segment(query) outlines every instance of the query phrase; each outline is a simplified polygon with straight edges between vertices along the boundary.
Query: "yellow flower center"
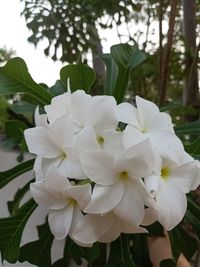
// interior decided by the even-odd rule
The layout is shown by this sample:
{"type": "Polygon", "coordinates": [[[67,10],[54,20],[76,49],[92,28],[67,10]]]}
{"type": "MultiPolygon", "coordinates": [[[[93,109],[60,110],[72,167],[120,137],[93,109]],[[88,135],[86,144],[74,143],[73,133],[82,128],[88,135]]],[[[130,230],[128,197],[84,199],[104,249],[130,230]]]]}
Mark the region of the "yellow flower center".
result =
{"type": "Polygon", "coordinates": [[[67,158],[67,154],[63,151],[62,151],[59,157],[61,160],[65,160],[67,158]]]}
{"type": "Polygon", "coordinates": [[[104,141],[104,138],[102,136],[98,136],[100,137],[97,137],[97,141],[99,145],[103,145],[104,141]]]}
{"type": "Polygon", "coordinates": [[[161,169],[161,177],[165,180],[167,180],[170,174],[169,168],[167,167],[165,167],[161,169]]]}
{"type": "Polygon", "coordinates": [[[78,202],[74,199],[70,199],[68,202],[68,205],[71,206],[75,206],[77,203],[78,202]]]}
{"type": "Polygon", "coordinates": [[[120,179],[124,180],[128,179],[129,176],[127,171],[122,171],[121,173],[120,171],[119,177],[120,175],[120,179]]]}

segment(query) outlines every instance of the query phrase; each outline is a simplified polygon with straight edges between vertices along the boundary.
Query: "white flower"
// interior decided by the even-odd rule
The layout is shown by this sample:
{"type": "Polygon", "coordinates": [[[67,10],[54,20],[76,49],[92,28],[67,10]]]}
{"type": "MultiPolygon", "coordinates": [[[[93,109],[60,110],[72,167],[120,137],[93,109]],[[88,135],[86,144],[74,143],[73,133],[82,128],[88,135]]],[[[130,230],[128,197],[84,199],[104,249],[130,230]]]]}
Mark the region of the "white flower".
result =
{"type": "Polygon", "coordinates": [[[52,169],[48,174],[47,179],[35,182],[30,185],[32,195],[35,200],[38,204],[43,205],[49,210],[48,215],[48,220],[50,227],[51,231],[56,239],[63,239],[69,234],[70,237],[73,238],[73,233],[80,220],[84,216],[81,211],[85,208],[90,200],[91,194],[91,188],[90,184],[72,186],[68,179],[55,170],[57,169],[52,169]]]}
{"type": "MultiPolygon", "coordinates": [[[[56,120],[53,124],[48,127],[39,126],[25,130],[24,134],[29,151],[39,156],[37,164],[34,165],[39,167],[38,164],[41,160],[41,164],[46,166],[40,168],[47,170],[45,171],[48,172],[49,168],[57,167],[62,174],[67,176],[71,178],[81,178],[85,176],[81,168],[78,153],[74,147],[73,141],[74,133],[73,124],[69,116],[65,115],[56,120]]],[[[37,168],[36,171],[37,174],[37,168]]]]}
{"type": "Polygon", "coordinates": [[[104,149],[111,152],[115,151],[119,151],[123,149],[122,140],[122,132],[117,131],[118,123],[119,123],[117,113],[117,106],[116,102],[114,98],[110,96],[97,96],[93,98],[93,105],[91,105],[90,111],[88,115],[88,119],[86,124],[84,128],[76,135],[76,144],[78,149],[84,151],[95,149],[104,149]]]}
{"type": "Polygon", "coordinates": [[[182,219],[186,211],[187,204],[187,200],[185,194],[189,192],[193,188],[195,179],[196,171],[196,162],[192,161],[182,164],[181,165],[167,159],[162,159],[160,162],[160,175],[154,174],[145,178],[145,183],[147,190],[151,193],[158,205],[162,209],[159,213],[155,212],[155,216],[157,216],[158,221],[168,230],[170,230],[176,226],[182,219]]]}
{"type": "Polygon", "coordinates": [[[152,172],[154,165],[154,155],[149,140],[145,140],[145,141],[125,150],[118,159],[101,150],[87,152],[82,154],[81,159],[83,169],[89,179],[90,179],[96,183],[93,190],[91,201],[84,211],[95,214],[102,214],[112,210],[117,217],[134,225],[137,226],[142,222],[145,212],[144,205],[148,206],[153,205],[153,200],[147,192],[141,178],[144,177],[152,172]]]}
{"type": "Polygon", "coordinates": [[[184,150],[181,142],[178,138],[174,133],[173,127],[170,116],[166,113],[160,112],[157,106],[153,103],[136,96],[137,109],[128,103],[123,103],[118,106],[119,120],[123,122],[128,124],[124,132],[124,138],[125,146],[127,147],[139,142],[143,141],[144,139],[149,138],[151,142],[153,147],[162,157],[166,157],[170,159],[176,160],[178,163],[180,160],[180,158],[184,150]]]}

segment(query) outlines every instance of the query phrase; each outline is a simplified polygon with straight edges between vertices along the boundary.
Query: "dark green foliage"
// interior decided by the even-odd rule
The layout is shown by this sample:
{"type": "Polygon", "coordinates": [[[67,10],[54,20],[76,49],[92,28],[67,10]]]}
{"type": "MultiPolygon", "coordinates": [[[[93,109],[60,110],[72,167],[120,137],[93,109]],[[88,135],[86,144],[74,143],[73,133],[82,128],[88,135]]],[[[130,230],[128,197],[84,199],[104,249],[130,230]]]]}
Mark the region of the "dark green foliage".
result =
{"type": "Polygon", "coordinates": [[[21,247],[20,251],[19,260],[21,262],[27,261],[30,263],[39,267],[46,267],[51,266],[51,248],[53,240],[53,236],[50,231],[48,223],[46,222],[45,224],[38,226],[38,231],[39,239],[36,241],[31,242],[21,247]]]}
{"type": "Polygon", "coordinates": [[[39,103],[43,104],[47,104],[51,101],[52,95],[46,91],[43,87],[36,83],[34,81],[30,75],[28,71],[28,69],[24,61],[20,58],[14,58],[9,61],[5,66],[0,68],[0,95],[6,95],[20,93],[30,94],[32,97],[36,98],[39,103]]]}
{"type": "Polygon", "coordinates": [[[22,163],[11,169],[6,171],[0,172],[0,189],[7,185],[10,182],[22,174],[27,172],[33,169],[34,159],[27,161],[22,163]]]}
{"type": "Polygon", "coordinates": [[[37,204],[31,199],[26,203],[13,215],[11,217],[5,218],[0,219],[0,249],[1,253],[2,261],[6,260],[11,263],[15,263],[18,259],[20,250],[20,243],[23,231],[26,224],[29,218],[37,206],[37,204]]]}
{"type": "Polygon", "coordinates": [[[136,267],[136,266],[133,261],[130,251],[129,243],[129,239],[128,235],[122,234],[121,235],[117,240],[116,240],[111,243],[110,254],[108,260],[108,261],[105,267],[136,267]]]}

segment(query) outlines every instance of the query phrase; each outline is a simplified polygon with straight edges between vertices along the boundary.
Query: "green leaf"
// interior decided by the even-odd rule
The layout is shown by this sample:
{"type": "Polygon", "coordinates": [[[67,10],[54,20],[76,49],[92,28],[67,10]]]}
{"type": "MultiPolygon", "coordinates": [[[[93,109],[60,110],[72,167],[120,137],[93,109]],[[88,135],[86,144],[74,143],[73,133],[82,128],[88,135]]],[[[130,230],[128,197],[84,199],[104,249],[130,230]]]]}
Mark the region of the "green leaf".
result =
{"type": "Polygon", "coordinates": [[[162,260],[160,263],[160,267],[176,267],[177,265],[175,261],[171,259],[164,259],[166,260],[162,260]]]}
{"type": "Polygon", "coordinates": [[[156,222],[152,224],[146,227],[145,227],[148,231],[148,236],[159,236],[164,237],[165,235],[163,226],[158,222],[156,222]]]}
{"type": "Polygon", "coordinates": [[[17,142],[15,143],[20,143],[24,138],[24,130],[28,128],[26,124],[23,122],[19,120],[8,120],[10,121],[6,121],[5,126],[5,132],[7,137],[10,138],[14,139],[17,142]]]}
{"type": "Polygon", "coordinates": [[[130,70],[132,69],[141,63],[146,59],[146,55],[141,51],[140,51],[136,45],[132,46],[131,46],[128,44],[119,44],[111,47],[111,52],[112,56],[117,64],[117,65],[121,65],[125,68],[127,68],[130,70]]]}
{"type": "Polygon", "coordinates": [[[14,179],[24,173],[29,171],[33,169],[34,161],[36,160],[32,159],[18,165],[11,169],[6,171],[0,172],[0,189],[2,188],[14,179]]]}
{"type": "Polygon", "coordinates": [[[117,65],[111,55],[112,54],[104,54],[102,57],[103,60],[106,66],[106,77],[104,85],[104,93],[107,95],[112,95],[112,94],[114,90],[115,85],[117,78],[118,73],[118,69],[117,65]]]}
{"type": "Polygon", "coordinates": [[[131,250],[135,264],[138,266],[152,267],[152,265],[149,254],[149,250],[147,242],[147,235],[145,234],[132,234],[131,237],[130,241],[132,242],[131,250]]]}
{"type": "Polygon", "coordinates": [[[64,84],[64,82],[60,80],[57,80],[55,84],[51,87],[50,86],[49,90],[52,94],[56,96],[64,93],[67,91],[67,84],[64,84]]]}
{"type": "Polygon", "coordinates": [[[42,104],[46,104],[50,103],[52,96],[49,92],[48,92],[41,86],[34,81],[30,75],[27,68],[26,64],[23,59],[17,57],[12,59],[5,65],[6,66],[0,67],[0,95],[6,95],[20,93],[30,94],[32,96],[40,103],[42,104]]]}
{"type": "Polygon", "coordinates": [[[105,267],[136,267],[132,259],[129,247],[129,243],[128,236],[124,234],[121,234],[121,235],[118,239],[111,243],[110,254],[108,260],[108,261],[105,267]]]}
{"type": "Polygon", "coordinates": [[[193,143],[189,145],[185,145],[185,149],[187,153],[188,153],[194,158],[200,160],[200,137],[196,139],[193,143]]]}
{"type": "Polygon", "coordinates": [[[169,232],[170,241],[172,250],[173,258],[175,261],[176,263],[181,253],[183,253],[188,260],[190,261],[192,257],[198,248],[198,243],[196,239],[188,234],[180,225],[179,225],[169,232]]]}
{"type": "Polygon", "coordinates": [[[185,217],[187,220],[192,226],[195,232],[199,239],[200,241],[200,219],[199,221],[200,213],[200,206],[195,203],[190,196],[187,196],[188,204],[187,210],[185,216],[185,217]]]}
{"type": "Polygon", "coordinates": [[[8,201],[7,206],[8,204],[8,209],[10,213],[11,214],[12,214],[16,213],[19,208],[21,201],[27,192],[29,191],[30,187],[30,183],[31,183],[36,179],[32,179],[32,180],[25,184],[22,188],[18,189],[18,190],[15,195],[13,200],[12,201],[8,201]]]}
{"type": "Polygon", "coordinates": [[[180,125],[175,126],[174,128],[177,135],[182,135],[186,134],[195,135],[200,135],[200,120],[197,121],[188,123],[187,123],[180,125]]]}
{"type": "Polygon", "coordinates": [[[28,261],[30,263],[39,267],[46,267],[51,266],[51,249],[52,243],[54,238],[50,230],[48,223],[46,222],[45,224],[38,226],[38,231],[39,239],[35,241],[29,243],[21,247],[20,252],[19,261],[22,262],[28,261]]]}
{"type": "Polygon", "coordinates": [[[77,64],[70,64],[66,66],[61,69],[60,74],[61,79],[66,86],[67,86],[68,80],[69,80],[71,92],[73,92],[79,89],[86,90],[84,91],[89,92],[90,89],[96,78],[96,76],[94,70],[85,64],[79,63],[77,64]]]}
{"type": "Polygon", "coordinates": [[[36,105],[33,104],[26,101],[21,101],[17,103],[16,103],[12,105],[11,104],[11,109],[17,114],[33,114],[36,108],[36,105]]]}
{"type": "Polygon", "coordinates": [[[0,219],[0,249],[1,253],[2,261],[6,260],[10,263],[15,263],[18,259],[19,254],[20,250],[20,243],[23,231],[26,224],[30,216],[33,212],[37,206],[37,205],[32,199],[27,202],[18,210],[16,214],[10,217],[0,219]]]}
{"type": "Polygon", "coordinates": [[[119,44],[111,47],[111,55],[118,67],[118,74],[112,94],[116,99],[117,103],[119,103],[123,100],[128,84],[130,71],[138,65],[142,63],[146,58],[145,54],[143,52],[139,50],[137,46],[131,46],[127,44],[119,44]]]}

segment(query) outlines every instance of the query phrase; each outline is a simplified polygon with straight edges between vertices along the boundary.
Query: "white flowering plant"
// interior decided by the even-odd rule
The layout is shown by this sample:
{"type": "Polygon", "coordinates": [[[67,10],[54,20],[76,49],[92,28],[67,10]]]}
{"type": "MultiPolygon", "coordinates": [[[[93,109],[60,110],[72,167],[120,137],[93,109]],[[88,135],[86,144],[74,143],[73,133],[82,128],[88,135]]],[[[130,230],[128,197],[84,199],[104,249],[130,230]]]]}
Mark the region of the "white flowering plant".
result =
{"type": "MultiPolygon", "coordinates": [[[[29,95],[28,101],[36,107],[34,114],[34,126],[30,128],[26,124],[20,140],[22,148],[26,142],[28,150],[35,158],[24,162],[10,170],[0,173],[0,190],[20,175],[33,169],[34,180],[27,177],[27,184],[16,194],[10,210],[11,216],[0,219],[0,246],[1,258],[11,263],[26,261],[40,267],[55,266],[70,266],[72,260],[78,265],[85,261],[87,266],[116,267],[114,266],[133,267],[152,266],[149,256],[147,245],[147,236],[162,235],[168,230],[171,243],[174,262],[182,252],[190,260],[197,249],[200,236],[200,208],[196,203],[192,192],[200,185],[200,140],[195,137],[199,134],[200,123],[198,122],[174,126],[169,114],[161,111],[155,104],[136,95],[134,103],[122,102],[128,85],[129,72],[145,60],[145,55],[135,46],[123,44],[111,47],[111,54],[104,56],[107,69],[107,76],[105,82],[105,91],[103,95],[93,95],[89,93],[95,80],[95,73],[89,66],[80,63],[63,67],[60,72],[61,78],[53,87],[49,88],[42,84],[35,83],[31,77],[23,60],[19,58],[13,59],[0,69],[0,94],[13,94],[20,93],[29,95]],[[27,223],[41,207],[41,216],[45,223],[38,227],[38,239],[22,244],[22,235],[27,223]],[[54,240],[62,243],[62,256],[53,261],[51,253],[54,240]],[[189,224],[193,229],[193,236],[189,235],[185,228],[189,224]],[[23,204],[23,197],[29,193],[30,200],[23,204]],[[182,136],[186,134],[188,138],[186,145],[182,136]]],[[[16,131],[21,131],[20,125],[16,131]]]]}

